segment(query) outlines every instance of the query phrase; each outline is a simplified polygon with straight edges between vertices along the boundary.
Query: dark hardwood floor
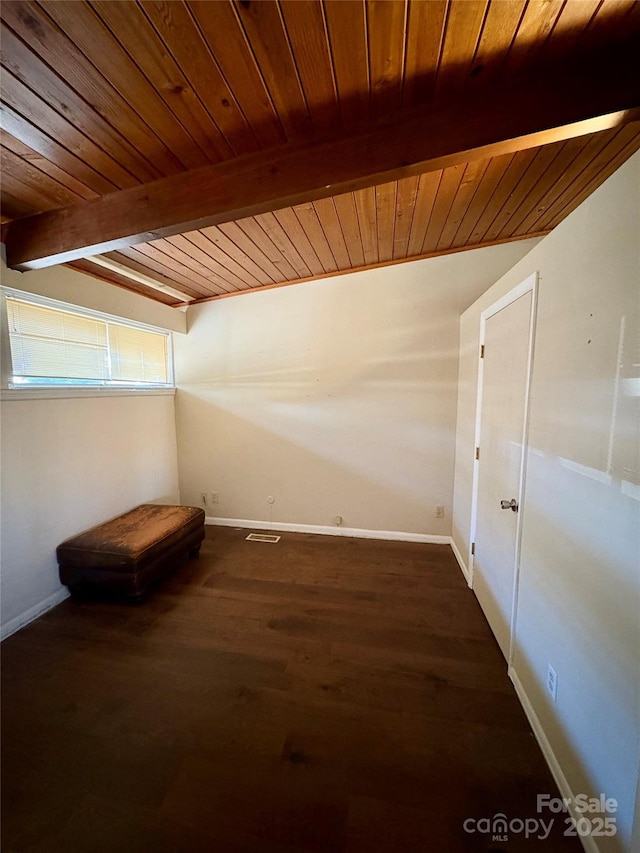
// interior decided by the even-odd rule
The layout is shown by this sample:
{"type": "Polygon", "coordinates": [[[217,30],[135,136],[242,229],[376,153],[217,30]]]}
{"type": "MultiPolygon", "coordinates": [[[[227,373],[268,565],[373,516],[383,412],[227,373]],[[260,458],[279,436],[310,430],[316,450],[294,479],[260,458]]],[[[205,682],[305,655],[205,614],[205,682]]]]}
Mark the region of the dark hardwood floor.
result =
{"type": "Polygon", "coordinates": [[[112,601],[65,602],[2,644],[3,853],[161,853],[346,851],[352,853],[484,851],[580,851],[577,840],[562,837],[563,820],[546,841],[512,832],[506,842],[463,830],[463,821],[503,814],[509,819],[536,818],[536,794],[557,791],[506,674],[506,666],[474,596],[466,586],[449,547],[284,533],[278,545],[244,541],[248,531],[209,527],[200,557],[181,566],[138,606],[112,601]]]}

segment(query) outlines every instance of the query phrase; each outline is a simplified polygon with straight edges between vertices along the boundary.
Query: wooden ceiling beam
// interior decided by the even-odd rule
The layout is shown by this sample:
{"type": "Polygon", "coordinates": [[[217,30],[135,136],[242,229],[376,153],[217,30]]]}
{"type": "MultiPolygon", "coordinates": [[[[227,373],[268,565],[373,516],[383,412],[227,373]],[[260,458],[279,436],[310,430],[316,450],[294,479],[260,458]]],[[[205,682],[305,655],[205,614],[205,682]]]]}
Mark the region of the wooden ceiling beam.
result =
{"type": "Polygon", "coordinates": [[[343,137],[295,146],[288,145],[222,162],[108,194],[96,200],[10,222],[6,235],[7,263],[13,269],[25,270],[41,268],[287,207],[482,158],[513,152],[611,128],[640,119],[640,79],[634,46],[612,56],[601,55],[572,68],[565,67],[514,85],[415,113],[398,115],[395,119],[343,137]]]}

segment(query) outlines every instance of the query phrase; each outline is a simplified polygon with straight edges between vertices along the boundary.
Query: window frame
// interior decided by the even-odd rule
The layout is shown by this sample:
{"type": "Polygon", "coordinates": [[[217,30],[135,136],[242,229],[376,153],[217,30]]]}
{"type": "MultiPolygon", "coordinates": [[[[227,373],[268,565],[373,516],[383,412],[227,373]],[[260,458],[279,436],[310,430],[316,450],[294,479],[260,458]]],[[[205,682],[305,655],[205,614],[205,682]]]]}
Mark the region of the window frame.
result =
{"type": "Polygon", "coordinates": [[[0,400],[44,399],[57,398],[156,395],[175,395],[175,379],[173,349],[173,334],[171,330],[88,308],[12,287],[3,285],[0,288],[0,400]],[[166,338],[167,356],[167,383],[142,385],[124,382],[101,385],[89,380],[86,385],[76,381],[65,384],[59,382],[36,384],[12,385],[13,372],[6,299],[10,297],[35,305],[162,335],[166,338]]]}

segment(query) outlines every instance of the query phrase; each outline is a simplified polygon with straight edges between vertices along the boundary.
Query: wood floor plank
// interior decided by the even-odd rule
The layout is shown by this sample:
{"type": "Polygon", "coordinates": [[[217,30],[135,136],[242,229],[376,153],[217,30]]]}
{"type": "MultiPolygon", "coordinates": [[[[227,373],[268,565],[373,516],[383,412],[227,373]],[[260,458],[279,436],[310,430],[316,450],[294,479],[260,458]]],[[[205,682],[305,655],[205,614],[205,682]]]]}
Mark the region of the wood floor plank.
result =
{"type": "MultiPolygon", "coordinates": [[[[538,792],[558,793],[506,673],[506,663],[448,546],[283,533],[278,544],[247,542],[242,529],[208,527],[199,559],[181,563],[137,606],[110,599],[67,600],[3,642],[2,718],[3,730],[3,850],[38,853],[135,851],[139,853],[346,853],[423,850],[471,853],[489,850],[489,837],[464,834],[464,819],[497,814],[534,817],[538,792]]],[[[578,840],[563,837],[561,822],[544,844],[546,853],[579,853],[578,840]]],[[[508,850],[523,853],[530,849],[513,835],[508,850]]]]}

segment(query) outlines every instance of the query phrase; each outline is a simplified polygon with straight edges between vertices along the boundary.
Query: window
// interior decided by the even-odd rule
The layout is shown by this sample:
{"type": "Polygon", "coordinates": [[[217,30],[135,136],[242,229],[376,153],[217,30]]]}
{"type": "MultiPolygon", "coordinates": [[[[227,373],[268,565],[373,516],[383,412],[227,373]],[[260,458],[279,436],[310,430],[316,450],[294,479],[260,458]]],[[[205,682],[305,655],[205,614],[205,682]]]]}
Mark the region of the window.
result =
{"type": "Polygon", "coordinates": [[[10,367],[7,382],[9,388],[68,386],[127,387],[139,388],[171,387],[173,383],[171,357],[171,337],[167,332],[121,320],[40,297],[13,291],[4,291],[9,344],[10,367]]]}

